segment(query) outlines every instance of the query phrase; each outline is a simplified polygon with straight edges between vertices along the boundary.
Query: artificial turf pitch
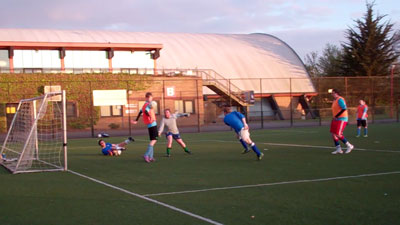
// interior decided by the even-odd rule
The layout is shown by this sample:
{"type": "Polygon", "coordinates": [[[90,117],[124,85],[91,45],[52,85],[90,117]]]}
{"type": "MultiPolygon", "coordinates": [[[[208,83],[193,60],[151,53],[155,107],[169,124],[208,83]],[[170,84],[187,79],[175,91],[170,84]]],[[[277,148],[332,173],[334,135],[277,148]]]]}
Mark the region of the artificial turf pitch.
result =
{"type": "MultiPolygon", "coordinates": [[[[165,157],[165,140],[161,137],[155,148],[156,162],[148,164],[143,161],[142,156],[148,143],[146,136],[135,137],[136,141],[128,145],[128,150],[119,157],[110,157],[102,156],[96,139],[69,139],[68,148],[69,169],[73,171],[121,189],[117,190],[69,172],[54,172],[11,175],[4,168],[0,168],[0,224],[202,224],[209,224],[209,222],[159,204],[163,203],[193,215],[208,219],[212,222],[227,224],[400,224],[400,124],[378,124],[370,125],[368,138],[355,138],[355,126],[349,126],[344,133],[348,139],[357,148],[351,154],[335,155],[329,153],[335,149],[323,148],[334,146],[327,127],[318,127],[263,130],[251,130],[251,136],[265,156],[262,161],[257,161],[254,153],[241,154],[242,148],[232,132],[222,132],[183,134],[182,137],[194,154],[188,156],[175,142],[172,151],[172,158],[165,157]],[[125,192],[135,193],[159,202],[152,202],[125,192]]],[[[113,137],[106,140],[113,143],[121,142],[126,137],[113,137]]]]}

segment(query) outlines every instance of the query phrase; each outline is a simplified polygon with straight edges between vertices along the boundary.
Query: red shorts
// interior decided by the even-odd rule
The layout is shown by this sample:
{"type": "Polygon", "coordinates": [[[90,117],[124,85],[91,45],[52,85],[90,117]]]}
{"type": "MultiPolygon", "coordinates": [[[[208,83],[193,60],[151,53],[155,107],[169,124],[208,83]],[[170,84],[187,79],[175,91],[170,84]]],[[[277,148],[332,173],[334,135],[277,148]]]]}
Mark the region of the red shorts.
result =
{"type": "Polygon", "coordinates": [[[348,122],[343,121],[339,120],[332,120],[330,130],[331,133],[335,134],[340,136],[343,135],[343,132],[348,122]]]}

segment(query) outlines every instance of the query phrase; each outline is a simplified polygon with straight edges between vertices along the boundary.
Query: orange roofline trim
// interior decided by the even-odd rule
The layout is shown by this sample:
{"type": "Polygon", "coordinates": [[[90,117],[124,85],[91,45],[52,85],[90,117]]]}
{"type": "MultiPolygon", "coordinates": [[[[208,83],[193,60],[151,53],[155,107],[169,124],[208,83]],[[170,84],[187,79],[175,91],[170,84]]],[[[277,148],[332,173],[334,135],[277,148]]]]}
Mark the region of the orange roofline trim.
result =
{"type": "Polygon", "coordinates": [[[163,48],[162,44],[138,43],[101,43],[79,42],[29,42],[7,41],[0,41],[0,49],[5,49],[11,47],[15,49],[44,49],[53,50],[64,48],[67,50],[104,50],[108,49],[121,50],[139,50],[146,51],[155,50],[159,50],[163,48]]]}

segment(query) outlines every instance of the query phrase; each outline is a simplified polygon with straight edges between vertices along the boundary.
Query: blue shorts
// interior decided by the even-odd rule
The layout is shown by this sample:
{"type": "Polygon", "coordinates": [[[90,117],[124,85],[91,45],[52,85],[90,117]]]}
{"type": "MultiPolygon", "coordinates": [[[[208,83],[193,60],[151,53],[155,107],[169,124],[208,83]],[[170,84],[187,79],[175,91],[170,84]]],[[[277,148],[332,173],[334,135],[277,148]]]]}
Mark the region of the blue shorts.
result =
{"type": "Polygon", "coordinates": [[[167,137],[172,135],[173,139],[177,140],[175,139],[181,139],[180,134],[179,133],[175,134],[171,133],[172,132],[168,132],[166,133],[166,137],[167,137]]]}

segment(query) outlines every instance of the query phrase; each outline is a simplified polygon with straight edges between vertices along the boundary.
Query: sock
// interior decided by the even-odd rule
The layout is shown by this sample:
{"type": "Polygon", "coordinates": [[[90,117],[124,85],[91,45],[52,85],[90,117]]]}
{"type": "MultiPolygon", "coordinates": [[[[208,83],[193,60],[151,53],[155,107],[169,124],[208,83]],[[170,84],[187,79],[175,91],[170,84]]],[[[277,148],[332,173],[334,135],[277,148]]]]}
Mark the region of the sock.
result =
{"type": "Polygon", "coordinates": [[[344,136],[343,136],[339,139],[345,144],[348,142],[344,136]]]}
{"type": "Polygon", "coordinates": [[[152,149],[153,151],[153,146],[149,145],[148,144],[147,150],[144,155],[147,156],[153,157],[151,155],[152,149]]]}
{"type": "Polygon", "coordinates": [[[258,157],[261,153],[257,147],[254,142],[251,144],[252,151],[253,150],[257,155],[258,157]]]}
{"type": "Polygon", "coordinates": [[[248,148],[247,143],[241,139],[239,139],[239,140],[246,151],[248,148]]]}
{"type": "Polygon", "coordinates": [[[351,145],[349,141],[348,143],[347,141],[346,146],[350,146],[351,145]]]}
{"type": "Polygon", "coordinates": [[[170,151],[172,148],[167,147],[166,153],[167,153],[168,156],[170,153],[170,151]]]}
{"type": "Polygon", "coordinates": [[[368,128],[364,128],[364,135],[367,135],[368,133],[368,128]]]}
{"type": "MultiPolygon", "coordinates": [[[[360,136],[361,128],[357,128],[357,136],[360,136]]],[[[365,130],[364,129],[364,131],[365,131],[365,130]]]]}
{"type": "Polygon", "coordinates": [[[338,140],[334,140],[334,143],[336,147],[339,146],[340,146],[340,144],[338,140]]]}
{"type": "Polygon", "coordinates": [[[183,148],[185,152],[188,152],[189,150],[188,151],[187,147],[185,147],[183,148]]]}
{"type": "Polygon", "coordinates": [[[150,158],[153,158],[154,152],[154,147],[152,146],[151,145],[150,158]]]}

